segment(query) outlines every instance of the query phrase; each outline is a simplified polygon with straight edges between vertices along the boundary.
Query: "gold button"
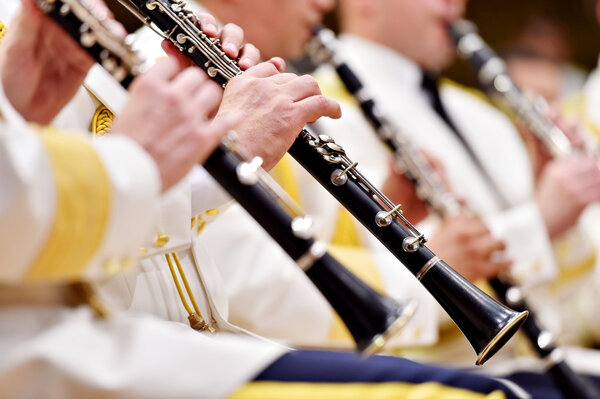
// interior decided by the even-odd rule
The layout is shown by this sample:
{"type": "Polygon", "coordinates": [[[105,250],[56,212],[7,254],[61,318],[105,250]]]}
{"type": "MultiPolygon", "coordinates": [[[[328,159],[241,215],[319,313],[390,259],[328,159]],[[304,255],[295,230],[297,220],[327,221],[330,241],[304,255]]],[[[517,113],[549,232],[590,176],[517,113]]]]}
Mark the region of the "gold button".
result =
{"type": "Polygon", "coordinates": [[[205,212],[205,213],[210,216],[214,216],[219,214],[219,210],[217,209],[210,209],[205,212]]]}
{"type": "Polygon", "coordinates": [[[198,216],[197,221],[198,221],[197,228],[197,233],[198,235],[202,233],[203,230],[206,225],[206,222],[202,217],[198,216]]]}
{"type": "Polygon", "coordinates": [[[196,220],[196,217],[192,217],[191,220],[191,228],[194,228],[196,220]]]}
{"type": "Polygon", "coordinates": [[[135,263],[133,259],[128,258],[126,259],[125,259],[121,262],[121,266],[122,270],[127,271],[129,271],[133,269],[135,265],[135,263]]]}
{"type": "Polygon", "coordinates": [[[110,259],[106,261],[105,261],[103,265],[103,267],[106,273],[112,275],[118,273],[121,269],[121,263],[116,259],[110,259]]]}
{"type": "Polygon", "coordinates": [[[163,234],[159,234],[156,238],[154,243],[156,247],[162,247],[165,245],[169,242],[169,238],[167,235],[163,234]]]}

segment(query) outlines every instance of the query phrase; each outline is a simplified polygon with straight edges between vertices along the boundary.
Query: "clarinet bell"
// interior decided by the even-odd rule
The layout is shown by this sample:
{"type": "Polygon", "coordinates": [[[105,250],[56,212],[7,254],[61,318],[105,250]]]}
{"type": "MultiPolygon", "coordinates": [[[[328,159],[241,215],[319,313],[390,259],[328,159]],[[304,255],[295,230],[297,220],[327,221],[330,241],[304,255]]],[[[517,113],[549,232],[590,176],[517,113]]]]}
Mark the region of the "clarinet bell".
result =
{"type": "Polygon", "coordinates": [[[327,253],[305,272],[336,311],[345,324],[356,343],[357,349],[367,356],[376,353],[382,349],[390,338],[399,332],[411,318],[417,308],[417,302],[413,300],[400,303],[388,297],[381,295],[341,265],[327,253]]]}
{"type": "Polygon", "coordinates": [[[437,300],[470,343],[477,355],[476,364],[481,366],[503,347],[518,330],[528,317],[528,311],[519,312],[505,306],[489,296],[465,279],[443,261],[439,261],[421,280],[423,284],[437,300]]]}
{"type": "Polygon", "coordinates": [[[375,333],[368,334],[363,338],[357,340],[357,348],[366,356],[372,355],[381,351],[392,337],[399,333],[401,329],[405,326],[414,314],[418,305],[416,300],[409,300],[399,303],[386,297],[381,296],[381,308],[388,309],[386,315],[382,317],[383,324],[381,333],[375,333]]]}

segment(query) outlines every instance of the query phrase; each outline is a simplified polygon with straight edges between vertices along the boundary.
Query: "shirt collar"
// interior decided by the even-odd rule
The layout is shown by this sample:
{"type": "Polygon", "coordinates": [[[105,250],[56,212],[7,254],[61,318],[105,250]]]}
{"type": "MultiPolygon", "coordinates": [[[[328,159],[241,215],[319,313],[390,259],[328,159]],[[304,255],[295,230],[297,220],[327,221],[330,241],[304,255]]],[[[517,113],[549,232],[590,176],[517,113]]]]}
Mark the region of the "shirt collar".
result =
{"type": "Polygon", "coordinates": [[[372,41],[350,34],[342,34],[339,36],[340,46],[340,50],[353,68],[357,68],[358,73],[365,77],[363,78],[370,81],[369,76],[374,76],[373,81],[393,83],[394,82],[401,82],[403,87],[414,90],[420,90],[421,84],[423,77],[423,73],[417,64],[400,53],[388,47],[372,41]]]}

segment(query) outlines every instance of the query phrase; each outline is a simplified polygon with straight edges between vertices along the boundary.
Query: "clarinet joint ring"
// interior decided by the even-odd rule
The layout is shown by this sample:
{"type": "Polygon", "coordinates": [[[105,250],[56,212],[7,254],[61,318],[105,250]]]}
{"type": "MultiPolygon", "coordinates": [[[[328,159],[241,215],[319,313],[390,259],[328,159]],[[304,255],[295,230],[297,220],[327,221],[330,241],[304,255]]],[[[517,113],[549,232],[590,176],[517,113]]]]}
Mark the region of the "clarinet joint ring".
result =
{"type": "Polygon", "coordinates": [[[327,247],[323,242],[319,241],[315,241],[311,246],[301,257],[296,260],[297,265],[305,272],[306,272],[322,257],[327,253],[327,247]]]}

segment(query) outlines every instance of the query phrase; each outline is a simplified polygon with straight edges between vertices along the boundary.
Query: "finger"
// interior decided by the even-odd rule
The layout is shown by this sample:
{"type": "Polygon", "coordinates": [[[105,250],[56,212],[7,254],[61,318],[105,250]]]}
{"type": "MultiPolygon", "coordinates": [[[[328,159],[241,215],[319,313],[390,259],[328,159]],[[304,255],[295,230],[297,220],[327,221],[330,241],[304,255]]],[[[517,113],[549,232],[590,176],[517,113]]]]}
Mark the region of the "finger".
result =
{"type": "Polygon", "coordinates": [[[112,19],[107,19],[105,22],[108,28],[111,32],[119,37],[123,38],[123,39],[127,37],[128,33],[124,26],[119,22],[114,19],[110,18],[112,19]]]}
{"type": "Polygon", "coordinates": [[[308,75],[304,75],[292,80],[282,86],[282,88],[295,102],[311,96],[320,95],[321,91],[315,79],[308,75]]]}
{"type": "Polygon", "coordinates": [[[243,112],[232,111],[225,115],[221,115],[217,118],[212,119],[209,124],[209,130],[216,132],[222,137],[222,136],[230,131],[235,129],[242,121],[244,116],[243,112]]]}
{"type": "Polygon", "coordinates": [[[201,87],[208,78],[205,72],[197,67],[193,66],[185,69],[173,79],[171,87],[176,93],[180,93],[183,95],[190,95],[194,93],[201,88],[201,87]]]}
{"type": "Polygon", "coordinates": [[[99,0],[88,0],[87,5],[91,7],[93,10],[94,14],[98,16],[101,19],[114,18],[114,14],[112,12],[104,2],[105,1],[99,0]]]}
{"type": "MultiPolygon", "coordinates": [[[[208,123],[202,124],[197,135],[199,142],[204,149],[203,154],[209,154],[213,149],[217,147],[225,135],[241,122],[242,117],[241,113],[232,112],[227,115],[212,120],[208,123]],[[209,148],[209,152],[205,150],[209,148]]],[[[198,157],[197,162],[202,163],[206,160],[207,155],[198,157]]]]}
{"type": "Polygon", "coordinates": [[[484,275],[487,279],[496,277],[505,272],[509,270],[512,264],[510,261],[503,261],[499,262],[484,262],[480,265],[480,269],[482,270],[484,275]]]}
{"type": "Polygon", "coordinates": [[[24,33],[18,36],[19,44],[20,48],[28,48],[35,49],[38,63],[44,62],[49,66],[51,62],[43,57],[43,51],[40,53],[37,49],[42,41],[42,37],[46,37],[54,44],[61,47],[64,51],[63,56],[59,59],[54,61],[62,63],[69,66],[73,72],[77,72],[85,75],[94,63],[93,58],[81,47],[79,43],[68,34],[49,16],[43,13],[33,0],[27,0],[23,2],[22,11],[15,16],[14,23],[14,29],[10,29],[9,32],[13,30],[24,33]]]}
{"type": "MultiPolygon", "coordinates": [[[[39,9],[34,0],[22,0],[22,7],[14,16],[11,22],[11,28],[7,33],[16,32],[24,33],[19,37],[13,36],[19,40],[21,48],[34,48],[39,44],[40,36],[43,30],[45,21],[51,23],[47,26],[52,30],[49,32],[44,32],[49,35],[67,36],[62,30],[51,18],[46,15],[39,9]]],[[[14,35],[12,34],[3,40],[3,44],[14,35]]]]}
{"type": "Polygon", "coordinates": [[[497,240],[490,236],[482,236],[474,240],[471,244],[471,250],[473,254],[485,259],[489,259],[492,254],[496,252],[503,251],[507,248],[501,240],[497,240]]]}
{"type": "Polygon", "coordinates": [[[278,74],[279,72],[276,67],[271,63],[267,62],[263,62],[248,69],[245,73],[247,75],[260,78],[264,78],[272,76],[278,74]]]}
{"type": "Polygon", "coordinates": [[[94,14],[104,21],[107,26],[111,32],[123,38],[127,37],[127,31],[121,23],[115,20],[114,15],[103,0],[89,0],[87,4],[93,9],[94,14]]]}
{"type": "Polygon", "coordinates": [[[260,51],[254,45],[250,44],[245,44],[240,51],[238,65],[242,70],[246,70],[251,67],[258,64],[260,61],[260,51]]]}
{"type": "Polygon", "coordinates": [[[164,39],[161,44],[162,49],[166,52],[168,56],[175,59],[179,64],[182,69],[190,66],[195,65],[193,61],[175,47],[168,39],[164,39]]]}
{"type": "Polygon", "coordinates": [[[238,26],[231,23],[227,23],[223,28],[220,35],[222,46],[223,51],[231,58],[236,59],[238,56],[240,48],[243,42],[244,34],[243,30],[238,26]]]}
{"type": "Polygon", "coordinates": [[[268,78],[273,83],[279,85],[285,85],[285,84],[294,80],[298,78],[298,75],[291,73],[279,73],[277,74],[272,76],[268,78]]]}
{"type": "Polygon", "coordinates": [[[577,179],[575,182],[577,185],[577,189],[582,191],[587,190],[592,190],[600,186],[600,176],[597,171],[593,170],[591,173],[583,174],[579,177],[577,179]]]}
{"type": "Polygon", "coordinates": [[[464,230],[464,234],[471,236],[480,237],[490,237],[490,232],[486,225],[480,220],[478,216],[473,213],[465,213],[460,214],[464,219],[461,221],[462,225],[462,229],[464,230]]]}
{"type": "Polygon", "coordinates": [[[592,185],[587,187],[582,188],[577,201],[582,204],[590,204],[596,202],[600,200],[600,182],[596,182],[592,185]]]}
{"type": "Polygon", "coordinates": [[[172,58],[166,58],[158,61],[144,74],[153,79],[161,81],[169,81],[176,77],[184,68],[176,59],[172,58]]]}
{"type": "Polygon", "coordinates": [[[205,120],[217,110],[222,100],[223,92],[219,85],[212,81],[205,81],[196,91],[193,98],[190,102],[190,104],[196,111],[197,119],[205,120]]]}
{"type": "Polygon", "coordinates": [[[268,62],[272,63],[280,72],[284,72],[286,68],[286,64],[283,58],[277,57],[272,57],[268,62]]]}
{"type": "Polygon", "coordinates": [[[298,106],[303,110],[304,118],[304,122],[309,123],[313,123],[322,116],[327,116],[334,119],[337,119],[341,117],[341,108],[338,102],[322,95],[308,97],[295,103],[298,106]]]}
{"type": "Polygon", "coordinates": [[[198,13],[194,15],[196,24],[203,32],[209,36],[213,37],[217,37],[219,32],[217,23],[215,18],[211,14],[205,13],[198,13]]]}

